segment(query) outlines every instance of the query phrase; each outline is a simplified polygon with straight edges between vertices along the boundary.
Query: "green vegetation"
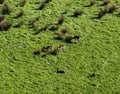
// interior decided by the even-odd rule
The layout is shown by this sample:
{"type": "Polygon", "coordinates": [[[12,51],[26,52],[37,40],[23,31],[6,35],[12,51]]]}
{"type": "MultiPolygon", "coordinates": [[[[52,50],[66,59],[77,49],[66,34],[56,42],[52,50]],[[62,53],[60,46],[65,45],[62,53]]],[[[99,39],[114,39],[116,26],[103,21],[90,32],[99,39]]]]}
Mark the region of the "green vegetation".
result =
{"type": "Polygon", "coordinates": [[[58,0],[0,0],[0,94],[120,94],[120,31],[120,11],[119,7],[120,3],[120,0],[58,0]],[[57,48],[62,45],[66,48],[57,48]],[[35,51],[40,51],[40,53],[34,54],[35,51]],[[80,37],[79,41],[73,40],[80,37]],[[50,45],[50,49],[45,48],[50,45]],[[66,28],[68,29],[66,31],[62,30],[66,28]],[[41,50],[44,46],[44,52],[41,50]],[[106,11],[103,10],[106,9],[106,11]]]}

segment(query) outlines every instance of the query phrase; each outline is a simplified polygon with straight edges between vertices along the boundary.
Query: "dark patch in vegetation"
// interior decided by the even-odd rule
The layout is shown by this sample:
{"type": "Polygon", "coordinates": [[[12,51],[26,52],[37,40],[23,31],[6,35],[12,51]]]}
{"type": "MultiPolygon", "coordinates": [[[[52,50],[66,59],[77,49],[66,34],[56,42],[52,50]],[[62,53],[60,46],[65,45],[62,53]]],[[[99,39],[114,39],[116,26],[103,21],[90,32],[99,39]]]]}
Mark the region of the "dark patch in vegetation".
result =
{"type": "Polygon", "coordinates": [[[29,27],[31,28],[35,28],[35,24],[39,19],[39,17],[37,17],[29,23],[29,27]]]}
{"type": "Polygon", "coordinates": [[[96,77],[95,73],[90,73],[92,74],[89,74],[88,78],[91,78],[96,77]]]}
{"type": "Polygon", "coordinates": [[[48,54],[44,54],[40,57],[46,57],[47,55],[48,54]]]}
{"type": "Polygon", "coordinates": [[[36,55],[39,55],[40,53],[40,51],[38,50],[33,52],[35,56],[36,55]]]}
{"type": "Polygon", "coordinates": [[[43,26],[41,29],[42,30],[46,31],[48,29],[48,25],[43,26]]]}
{"type": "Polygon", "coordinates": [[[74,41],[79,42],[80,38],[80,36],[76,35],[77,36],[73,36],[69,35],[70,36],[66,36],[65,41],[68,43],[72,43],[72,40],[76,40],[74,41]]]}
{"type": "Polygon", "coordinates": [[[99,12],[97,17],[92,17],[95,18],[102,18],[105,14],[110,13],[111,14],[118,8],[114,5],[112,5],[107,8],[101,9],[99,12]]]}
{"type": "Polygon", "coordinates": [[[72,40],[76,40],[74,41],[79,42],[80,38],[80,37],[81,36],[77,35],[74,36],[70,34],[67,28],[62,28],[60,32],[56,33],[57,37],[54,38],[54,39],[66,41],[64,42],[68,43],[72,43],[72,40]]]}
{"type": "Polygon", "coordinates": [[[65,27],[63,28],[62,28],[60,32],[64,34],[69,33],[68,29],[65,27]]]}
{"type": "Polygon", "coordinates": [[[65,50],[65,46],[63,45],[59,45],[56,50],[59,51],[64,51],[65,50]]]}
{"type": "Polygon", "coordinates": [[[107,8],[103,9],[101,9],[98,14],[98,18],[102,18],[107,12],[107,8]]]}
{"type": "Polygon", "coordinates": [[[45,0],[44,3],[48,3],[52,1],[53,0],[45,0]]]}
{"type": "Polygon", "coordinates": [[[80,40],[80,36],[77,35],[75,36],[71,39],[76,39],[74,40],[78,41],[80,40]]]}
{"type": "Polygon", "coordinates": [[[96,4],[96,0],[91,0],[88,5],[83,6],[85,7],[89,7],[92,6],[96,4]]]}
{"type": "Polygon", "coordinates": [[[64,20],[64,17],[60,17],[58,20],[58,23],[56,23],[60,25],[63,24],[64,20]]]}
{"type": "Polygon", "coordinates": [[[5,16],[0,14],[0,22],[4,20],[5,16]]]}
{"type": "Polygon", "coordinates": [[[95,86],[97,85],[93,83],[90,85],[95,86]]]}
{"type": "Polygon", "coordinates": [[[56,72],[60,74],[64,74],[66,72],[63,70],[59,70],[58,67],[56,72]]]}
{"type": "Polygon", "coordinates": [[[100,5],[103,6],[104,6],[109,4],[110,2],[110,0],[104,0],[103,4],[100,5]]]}
{"type": "Polygon", "coordinates": [[[38,10],[42,10],[45,6],[45,2],[41,2],[38,8],[38,10]]]}
{"type": "Polygon", "coordinates": [[[107,13],[112,13],[118,8],[114,5],[111,5],[108,9],[107,13]]]}
{"type": "Polygon", "coordinates": [[[77,17],[83,14],[83,11],[80,9],[75,9],[73,16],[76,17],[77,17]]]}
{"type": "Polygon", "coordinates": [[[42,52],[50,52],[48,51],[52,50],[53,47],[51,46],[45,46],[47,47],[42,47],[42,48],[33,52],[35,54],[33,55],[38,55],[42,52]]]}
{"type": "Polygon", "coordinates": [[[68,29],[64,27],[64,29],[63,27],[59,33],[56,33],[57,37],[54,39],[63,40],[65,34],[69,33],[68,29]]]}
{"type": "Polygon", "coordinates": [[[65,46],[63,45],[59,45],[57,48],[50,52],[50,54],[55,55],[57,55],[58,52],[65,51],[65,46]]]}
{"type": "Polygon", "coordinates": [[[46,25],[41,28],[37,30],[36,30],[34,34],[38,34],[43,31],[46,31],[48,29],[48,25],[46,25]]]}
{"type": "Polygon", "coordinates": [[[23,25],[23,22],[21,21],[16,23],[15,24],[13,27],[16,28],[22,27],[20,26],[23,25]]]}
{"type": "Polygon", "coordinates": [[[40,2],[38,1],[33,4],[40,4],[40,2]]]}
{"type": "Polygon", "coordinates": [[[72,43],[72,36],[70,35],[68,36],[66,36],[65,41],[67,43],[72,43]]]}
{"type": "Polygon", "coordinates": [[[5,31],[6,31],[11,27],[11,23],[7,21],[2,21],[0,24],[0,30],[5,31]]]}
{"type": "Polygon", "coordinates": [[[21,8],[22,7],[26,4],[26,0],[21,0],[20,3],[21,8]]]}
{"type": "Polygon", "coordinates": [[[40,50],[43,52],[47,52],[53,48],[52,46],[47,46],[45,47],[44,47],[40,50]]]}
{"type": "Polygon", "coordinates": [[[40,29],[36,30],[34,34],[36,35],[37,34],[41,33],[42,31],[43,30],[40,29]]]}
{"type": "Polygon", "coordinates": [[[11,12],[10,7],[6,4],[5,3],[2,7],[2,14],[4,15],[5,14],[9,14],[11,12]]]}
{"type": "Polygon", "coordinates": [[[20,11],[16,16],[15,18],[18,18],[23,16],[24,14],[23,10],[20,10],[20,11]]]}
{"type": "Polygon", "coordinates": [[[14,73],[15,71],[11,69],[9,69],[9,73],[10,72],[14,73]]]}
{"type": "Polygon", "coordinates": [[[90,6],[93,6],[96,2],[96,0],[91,0],[90,2],[90,6]]]}
{"type": "Polygon", "coordinates": [[[55,55],[57,55],[57,53],[55,49],[54,51],[50,52],[50,54],[55,55]]]}
{"type": "Polygon", "coordinates": [[[56,33],[57,37],[54,37],[54,39],[61,40],[63,39],[63,34],[61,33],[56,33]]]}
{"type": "Polygon", "coordinates": [[[60,14],[67,14],[67,10],[65,10],[65,11],[60,14]]]}
{"type": "Polygon", "coordinates": [[[53,31],[55,30],[58,30],[59,27],[58,24],[54,24],[48,29],[53,31]]]}
{"type": "Polygon", "coordinates": [[[46,47],[44,47],[41,49],[42,52],[46,52],[47,51],[46,47]]]}
{"type": "Polygon", "coordinates": [[[5,0],[0,0],[0,4],[3,4],[5,0]]]}

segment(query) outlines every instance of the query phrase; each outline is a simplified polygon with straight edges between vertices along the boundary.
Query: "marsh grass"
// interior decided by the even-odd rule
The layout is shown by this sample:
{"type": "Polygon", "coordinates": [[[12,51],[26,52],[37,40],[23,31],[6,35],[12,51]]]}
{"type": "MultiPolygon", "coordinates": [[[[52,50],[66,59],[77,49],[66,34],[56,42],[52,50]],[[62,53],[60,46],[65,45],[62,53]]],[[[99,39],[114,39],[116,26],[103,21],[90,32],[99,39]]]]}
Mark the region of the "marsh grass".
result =
{"type": "Polygon", "coordinates": [[[103,6],[108,5],[110,2],[110,0],[104,0],[103,3],[104,4],[100,4],[103,6]]]}
{"type": "Polygon", "coordinates": [[[38,10],[42,10],[45,6],[45,2],[41,2],[39,5],[38,10]]]}
{"type": "Polygon", "coordinates": [[[20,6],[22,7],[26,4],[26,0],[20,0],[20,6]]]}
{"type": "Polygon", "coordinates": [[[75,9],[74,12],[73,17],[77,17],[83,14],[83,10],[82,10],[78,8],[79,9],[75,9]]]}
{"type": "Polygon", "coordinates": [[[54,31],[54,30],[58,30],[59,26],[58,24],[52,24],[50,28],[49,29],[49,30],[54,31]]]}
{"type": "MultiPolygon", "coordinates": [[[[120,45],[120,39],[119,32],[120,28],[119,23],[119,17],[115,15],[110,14],[106,15],[100,19],[90,19],[95,16],[101,8],[106,8],[103,6],[99,6],[104,2],[100,0],[96,0],[96,4],[91,7],[83,7],[91,1],[89,0],[64,0],[66,1],[60,0],[53,0],[48,4],[40,11],[34,8],[38,8],[39,4],[35,4],[38,0],[27,1],[24,7],[15,6],[19,3],[19,0],[7,0],[11,6],[12,10],[9,15],[4,15],[5,19],[1,21],[7,20],[12,23],[18,22],[19,21],[24,20],[24,24],[20,28],[16,28],[10,27],[9,32],[0,32],[0,90],[0,94],[44,94],[120,94],[119,84],[120,80],[119,76],[120,70],[120,65],[119,61],[120,61],[119,55],[120,45]],[[40,19],[34,22],[38,24],[37,25],[36,30],[47,24],[52,24],[56,22],[58,17],[65,10],[67,10],[67,14],[64,14],[65,20],[61,26],[53,32],[48,28],[43,32],[34,36],[34,28],[29,28],[29,23],[37,17],[40,19]],[[69,27],[69,33],[73,35],[72,37],[78,35],[80,36],[80,41],[77,43],[67,43],[64,41],[54,39],[55,34],[61,31],[62,27],[69,27]],[[65,45],[65,51],[61,51],[54,55],[50,54],[42,53],[39,55],[34,55],[33,52],[40,48],[48,46],[48,45],[52,45],[55,49],[60,45],[65,45]],[[73,15],[73,11],[77,8],[84,8],[84,14],[78,17],[71,17],[68,15],[73,15]],[[14,15],[21,9],[24,10],[25,15],[17,19],[14,19],[14,15]],[[64,71],[64,74],[57,73],[57,68],[64,71]]],[[[119,0],[115,1],[111,0],[112,4],[119,4],[120,2],[119,0]]],[[[118,14],[118,13],[115,9],[115,13],[118,14]]],[[[3,5],[0,4],[1,9],[3,5]]]]}
{"type": "Polygon", "coordinates": [[[5,15],[3,14],[8,14],[12,11],[11,10],[8,4],[4,4],[1,9],[2,14],[5,15]]]}
{"type": "Polygon", "coordinates": [[[20,10],[16,15],[14,18],[18,18],[23,16],[24,15],[24,11],[22,10],[20,10]]]}
{"type": "Polygon", "coordinates": [[[43,2],[48,3],[52,1],[53,0],[46,0],[43,2]]]}
{"type": "Polygon", "coordinates": [[[107,14],[107,8],[103,9],[101,9],[98,14],[98,18],[102,18],[103,16],[107,14]]]}
{"type": "Polygon", "coordinates": [[[118,8],[114,5],[112,5],[108,7],[108,11],[106,12],[111,13],[112,13],[118,8]]]}
{"type": "Polygon", "coordinates": [[[93,6],[96,2],[96,0],[91,0],[90,2],[90,6],[93,6]]]}
{"type": "Polygon", "coordinates": [[[3,19],[4,21],[5,16],[0,14],[0,23],[3,19]]]}
{"type": "Polygon", "coordinates": [[[13,26],[15,28],[19,28],[23,25],[23,21],[18,21],[20,22],[16,22],[13,26]]]}
{"type": "Polygon", "coordinates": [[[5,0],[0,0],[0,4],[3,4],[5,0]]]}
{"type": "Polygon", "coordinates": [[[6,31],[10,28],[12,24],[8,21],[4,20],[6,21],[2,21],[0,24],[0,30],[5,31],[6,31]]]}

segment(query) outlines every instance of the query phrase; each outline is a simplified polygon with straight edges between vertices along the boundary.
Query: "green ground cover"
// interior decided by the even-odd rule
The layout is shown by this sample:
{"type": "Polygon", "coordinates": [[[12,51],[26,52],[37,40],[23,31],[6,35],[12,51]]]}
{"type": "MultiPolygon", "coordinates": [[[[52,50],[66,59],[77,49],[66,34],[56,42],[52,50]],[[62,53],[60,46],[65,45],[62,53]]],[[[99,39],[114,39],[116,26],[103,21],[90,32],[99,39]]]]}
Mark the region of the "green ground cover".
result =
{"type": "MultiPolygon", "coordinates": [[[[19,4],[19,0],[6,0],[11,9],[11,13],[9,15],[5,15],[5,20],[9,21],[14,25],[18,21],[24,21],[23,25],[19,28],[14,28],[13,26],[7,31],[0,31],[0,94],[120,94],[120,50],[120,23],[119,10],[120,0],[111,0],[111,4],[118,6],[118,9],[112,14],[107,14],[100,19],[95,18],[96,17],[100,8],[104,8],[106,6],[99,6],[104,0],[97,0],[96,4],[90,7],[85,6],[89,4],[89,0],[53,0],[45,6],[44,10],[36,10],[40,4],[34,4],[40,0],[28,0],[24,7],[16,6],[19,4]],[[63,15],[65,19],[64,23],[60,26],[58,30],[52,31],[48,29],[36,35],[33,34],[34,32],[33,28],[29,28],[28,22],[37,17],[39,17],[39,21],[37,21],[37,28],[41,28],[43,26],[47,24],[51,24],[57,22],[58,17],[62,15],[60,14],[65,11],[67,9],[67,13],[63,15]],[[62,27],[67,27],[72,35],[80,35],[80,40],[77,44],[76,42],[71,43],[67,43],[61,40],[54,39],[55,33],[60,31],[62,27]],[[65,51],[60,52],[56,55],[49,54],[45,57],[41,57],[41,55],[34,55],[33,53],[35,50],[49,45],[56,47],[59,45],[65,45],[65,51]],[[77,18],[71,16],[76,8],[81,8],[84,12],[82,15],[77,18]],[[17,19],[14,18],[21,9],[24,11],[24,16],[17,19]],[[65,74],[59,74],[55,72],[57,68],[65,71],[65,74]]],[[[0,9],[2,8],[3,4],[0,4],[0,9]]]]}

